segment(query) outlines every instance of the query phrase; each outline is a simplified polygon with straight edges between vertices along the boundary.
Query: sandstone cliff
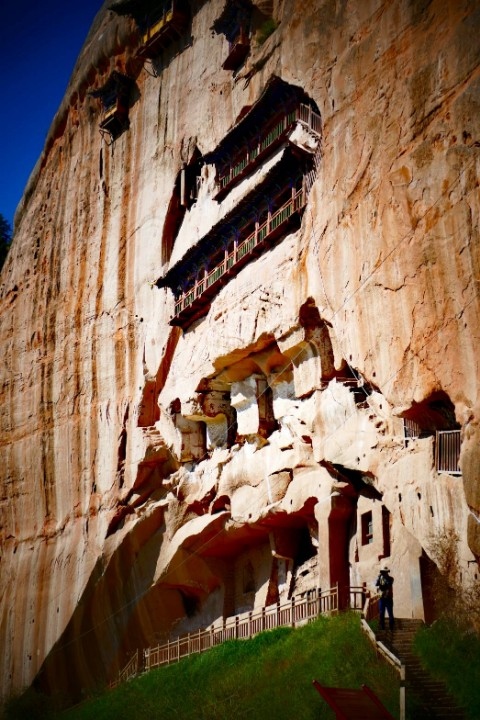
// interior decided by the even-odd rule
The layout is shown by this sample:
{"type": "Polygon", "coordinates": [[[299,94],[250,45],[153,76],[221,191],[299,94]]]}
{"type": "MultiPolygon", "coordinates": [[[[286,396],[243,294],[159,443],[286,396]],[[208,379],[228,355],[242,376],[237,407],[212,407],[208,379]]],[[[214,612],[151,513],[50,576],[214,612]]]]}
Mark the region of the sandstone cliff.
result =
{"type": "Polygon", "coordinates": [[[223,69],[230,52],[224,29],[229,2],[190,0],[185,23],[150,59],[139,54],[143,40],[124,2],[106,3],[96,18],[16,216],[14,241],[0,278],[0,393],[1,500],[0,669],[2,694],[32,684],[75,699],[112,677],[132,650],[235,613],[320,586],[372,584],[380,560],[388,562],[394,574],[398,615],[430,618],[436,612],[432,589],[442,563],[438,549],[451,541],[464,585],[475,580],[480,552],[479,302],[480,14],[477,3],[428,0],[313,1],[287,0],[249,4],[249,49],[234,69],[223,69]],[[290,135],[217,197],[221,158],[242,156],[242,137],[274,111],[261,102],[272,86],[320,117],[320,128],[299,122],[290,135]],[[288,188],[302,200],[275,235],[208,294],[200,278],[219,262],[222,238],[245,222],[262,223],[263,201],[288,188]],[[102,93],[113,71],[130,78],[128,121],[113,134],[99,132],[102,93]]]}

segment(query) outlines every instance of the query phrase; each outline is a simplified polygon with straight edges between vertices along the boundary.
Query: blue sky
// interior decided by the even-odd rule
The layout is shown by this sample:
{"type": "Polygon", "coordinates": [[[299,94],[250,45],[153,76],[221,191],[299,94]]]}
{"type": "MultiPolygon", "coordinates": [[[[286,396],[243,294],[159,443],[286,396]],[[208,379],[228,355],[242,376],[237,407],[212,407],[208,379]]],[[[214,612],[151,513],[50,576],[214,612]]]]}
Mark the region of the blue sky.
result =
{"type": "Polygon", "coordinates": [[[51,122],[61,102],[78,55],[96,14],[103,4],[101,0],[2,0],[0,12],[0,75],[1,101],[0,124],[0,213],[13,225],[13,217],[32,170],[42,151],[51,122]]]}

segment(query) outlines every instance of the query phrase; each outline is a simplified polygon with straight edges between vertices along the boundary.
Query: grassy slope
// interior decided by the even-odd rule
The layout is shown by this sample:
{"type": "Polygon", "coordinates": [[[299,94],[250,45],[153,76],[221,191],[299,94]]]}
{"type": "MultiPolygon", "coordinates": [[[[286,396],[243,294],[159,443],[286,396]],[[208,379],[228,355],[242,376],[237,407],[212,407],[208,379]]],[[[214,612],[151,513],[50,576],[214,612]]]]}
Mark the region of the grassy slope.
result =
{"type": "MultiPolygon", "coordinates": [[[[196,720],[279,719],[295,717],[305,720],[312,718],[328,720],[334,716],[310,684],[314,678],[327,685],[359,688],[365,682],[378,694],[394,716],[398,717],[399,681],[395,671],[377,659],[375,652],[360,628],[357,616],[348,614],[330,618],[322,617],[317,622],[295,631],[285,628],[262,634],[251,640],[226,643],[208,652],[147,674],[58,715],[52,713],[50,700],[30,690],[20,698],[12,699],[4,710],[6,720],[128,720],[157,719],[196,720]]],[[[452,693],[467,709],[470,720],[480,719],[480,638],[448,621],[439,621],[429,628],[422,629],[416,639],[416,647],[425,665],[432,673],[446,682],[452,693]]],[[[406,699],[410,720],[416,720],[415,697],[406,699]]]]}
{"type": "Polygon", "coordinates": [[[438,621],[429,627],[422,628],[415,638],[415,647],[424,665],[432,674],[445,682],[453,697],[467,709],[467,716],[472,720],[480,719],[480,640],[479,636],[458,625],[452,620],[445,619],[438,621]]]}
{"type": "Polygon", "coordinates": [[[179,663],[147,674],[62,714],[62,720],[153,720],[157,718],[183,720],[228,720],[277,718],[328,719],[335,717],[311,685],[314,678],[327,685],[359,688],[364,682],[376,692],[394,715],[398,717],[399,682],[395,671],[377,659],[373,648],[361,630],[357,616],[348,614],[330,618],[320,618],[317,622],[297,630],[284,628],[264,633],[250,640],[229,642],[201,655],[194,656],[179,663]]]}

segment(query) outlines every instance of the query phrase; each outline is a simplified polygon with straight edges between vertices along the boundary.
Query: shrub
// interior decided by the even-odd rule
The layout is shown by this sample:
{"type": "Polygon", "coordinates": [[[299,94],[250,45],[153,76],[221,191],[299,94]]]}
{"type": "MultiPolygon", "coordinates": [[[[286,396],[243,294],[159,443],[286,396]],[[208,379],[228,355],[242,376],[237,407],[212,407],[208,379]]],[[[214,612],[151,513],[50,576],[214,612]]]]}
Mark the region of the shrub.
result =
{"type": "Polygon", "coordinates": [[[269,36],[275,31],[279,24],[272,18],[268,18],[258,29],[256,35],[256,42],[259,46],[263,45],[269,36]]]}

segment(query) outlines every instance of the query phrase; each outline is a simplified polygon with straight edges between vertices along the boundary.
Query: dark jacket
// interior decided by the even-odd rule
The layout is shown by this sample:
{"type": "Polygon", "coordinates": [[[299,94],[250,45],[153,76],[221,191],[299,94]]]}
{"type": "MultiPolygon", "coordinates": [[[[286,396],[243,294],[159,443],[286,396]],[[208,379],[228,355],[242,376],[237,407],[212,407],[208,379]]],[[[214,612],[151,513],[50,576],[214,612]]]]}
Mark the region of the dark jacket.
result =
{"type": "Polygon", "coordinates": [[[385,599],[393,599],[393,585],[394,579],[387,573],[381,572],[378,577],[376,582],[376,586],[379,590],[381,597],[385,599]]]}

